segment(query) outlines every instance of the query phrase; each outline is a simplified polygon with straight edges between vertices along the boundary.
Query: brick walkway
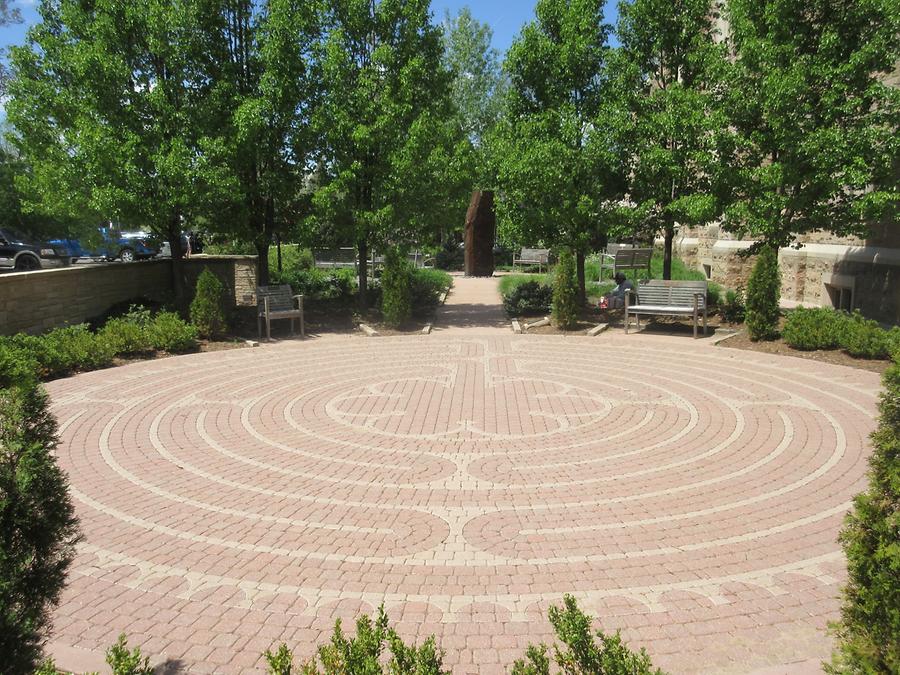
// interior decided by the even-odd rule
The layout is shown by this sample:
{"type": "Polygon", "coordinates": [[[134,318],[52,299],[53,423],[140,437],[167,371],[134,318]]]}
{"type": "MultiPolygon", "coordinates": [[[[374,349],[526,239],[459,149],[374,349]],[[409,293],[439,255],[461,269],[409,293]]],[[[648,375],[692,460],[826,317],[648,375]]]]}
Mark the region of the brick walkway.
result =
{"type": "Polygon", "coordinates": [[[607,631],[620,628],[630,644],[646,647],[657,664],[675,673],[742,673],[789,663],[771,673],[817,672],[813,661],[830,653],[824,625],[836,617],[844,564],[836,536],[852,495],[862,489],[879,380],[871,373],[793,359],[722,349],[689,338],[609,333],[597,338],[521,336],[479,329],[426,336],[369,339],[338,337],[144,362],[49,384],[61,428],[60,463],[67,472],[86,536],[57,615],[51,649],[68,668],[101,667],[103,650],[123,631],[155,659],[194,673],[262,672],[261,652],[283,639],[304,659],[329,636],[335,616],[349,620],[383,603],[404,636],[420,640],[435,632],[455,673],[500,673],[531,641],[550,640],[544,609],[570,591],[607,631]]]}

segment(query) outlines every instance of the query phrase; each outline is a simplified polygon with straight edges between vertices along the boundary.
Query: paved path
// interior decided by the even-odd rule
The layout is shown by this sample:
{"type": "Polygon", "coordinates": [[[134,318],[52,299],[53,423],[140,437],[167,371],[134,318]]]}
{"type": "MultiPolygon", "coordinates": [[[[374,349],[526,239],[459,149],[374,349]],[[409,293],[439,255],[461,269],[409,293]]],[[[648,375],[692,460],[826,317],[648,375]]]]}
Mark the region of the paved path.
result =
{"type": "MultiPolygon", "coordinates": [[[[69,474],[85,537],[56,618],[52,649],[69,668],[101,667],[103,650],[123,631],[155,659],[194,673],[262,672],[260,653],[283,639],[303,658],[328,637],[335,618],[351,619],[384,603],[403,636],[420,640],[435,633],[455,673],[500,673],[532,641],[551,640],[545,609],[571,591],[606,630],[620,629],[631,644],[646,647],[657,664],[675,673],[738,673],[825,657],[831,647],[822,630],[837,614],[844,564],[836,536],[852,496],[865,486],[865,461],[879,383],[872,373],[796,359],[722,349],[689,338],[608,333],[598,338],[519,336],[476,329],[456,334],[370,339],[325,338],[146,362],[54,382],[49,385],[61,427],[60,463],[69,474]]],[[[815,666],[789,665],[772,673],[816,672],[815,666]]]]}
{"type": "Polygon", "coordinates": [[[435,318],[434,331],[447,334],[470,334],[474,331],[479,334],[494,333],[510,333],[510,322],[506,317],[502,309],[497,277],[489,278],[472,278],[455,274],[453,287],[444,305],[440,307],[435,318]]]}

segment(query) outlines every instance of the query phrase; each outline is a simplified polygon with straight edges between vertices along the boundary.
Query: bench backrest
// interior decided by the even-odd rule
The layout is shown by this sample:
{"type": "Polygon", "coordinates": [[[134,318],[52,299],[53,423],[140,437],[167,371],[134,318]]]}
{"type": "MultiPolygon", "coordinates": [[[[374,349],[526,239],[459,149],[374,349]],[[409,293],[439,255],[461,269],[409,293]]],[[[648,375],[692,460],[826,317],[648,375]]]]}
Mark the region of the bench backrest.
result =
{"type": "Polygon", "coordinates": [[[544,264],[548,263],[549,255],[549,249],[544,249],[522,248],[519,256],[519,260],[526,261],[533,261],[540,262],[544,264]]]}
{"type": "Polygon", "coordinates": [[[652,280],[636,287],[638,302],[643,305],[657,305],[673,307],[693,307],[695,294],[700,294],[698,301],[698,307],[702,309],[705,305],[708,287],[708,281],[676,281],[652,280]]]}
{"type": "Polygon", "coordinates": [[[644,269],[649,270],[653,252],[653,248],[624,248],[616,250],[615,255],[614,269],[617,271],[624,269],[640,270],[644,269]]]}
{"type": "Polygon", "coordinates": [[[323,264],[328,266],[332,266],[336,264],[347,265],[355,265],[357,252],[355,248],[349,247],[344,247],[333,249],[319,249],[312,251],[316,264],[323,264]]]}
{"type": "Polygon", "coordinates": [[[264,310],[265,305],[264,298],[268,298],[269,304],[269,310],[273,312],[294,310],[293,293],[291,286],[287,284],[281,285],[263,286],[257,287],[257,305],[260,312],[264,310]]]}

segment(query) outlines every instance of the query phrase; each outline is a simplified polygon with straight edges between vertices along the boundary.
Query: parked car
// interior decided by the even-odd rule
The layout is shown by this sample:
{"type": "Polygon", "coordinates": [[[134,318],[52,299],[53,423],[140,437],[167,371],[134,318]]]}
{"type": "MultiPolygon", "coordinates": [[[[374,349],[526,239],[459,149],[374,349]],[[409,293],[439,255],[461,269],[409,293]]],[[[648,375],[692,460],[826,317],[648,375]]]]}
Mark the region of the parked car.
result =
{"type": "Polygon", "coordinates": [[[151,258],[159,254],[159,247],[154,243],[151,235],[143,231],[122,231],[114,227],[104,226],[99,228],[100,240],[99,245],[85,247],[78,240],[68,239],[59,239],[51,241],[53,245],[65,248],[73,259],[114,260],[120,260],[126,262],[151,258]]]}
{"type": "Polygon", "coordinates": [[[26,271],[66,266],[72,259],[65,247],[53,245],[49,243],[41,243],[9,228],[1,228],[0,233],[0,269],[12,269],[18,271],[26,271]]]}

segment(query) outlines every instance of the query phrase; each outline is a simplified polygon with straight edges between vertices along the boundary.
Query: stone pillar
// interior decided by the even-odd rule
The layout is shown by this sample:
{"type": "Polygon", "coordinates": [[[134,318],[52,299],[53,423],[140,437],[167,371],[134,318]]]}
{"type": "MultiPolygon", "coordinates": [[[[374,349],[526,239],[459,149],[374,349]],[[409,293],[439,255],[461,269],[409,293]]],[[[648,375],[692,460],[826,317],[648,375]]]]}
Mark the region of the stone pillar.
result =
{"type": "Polygon", "coordinates": [[[496,218],[494,208],[494,196],[492,191],[474,191],[470,203],[466,216],[465,227],[465,276],[486,277],[492,276],[494,269],[493,250],[495,239],[496,218]]]}

